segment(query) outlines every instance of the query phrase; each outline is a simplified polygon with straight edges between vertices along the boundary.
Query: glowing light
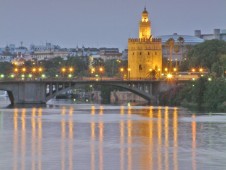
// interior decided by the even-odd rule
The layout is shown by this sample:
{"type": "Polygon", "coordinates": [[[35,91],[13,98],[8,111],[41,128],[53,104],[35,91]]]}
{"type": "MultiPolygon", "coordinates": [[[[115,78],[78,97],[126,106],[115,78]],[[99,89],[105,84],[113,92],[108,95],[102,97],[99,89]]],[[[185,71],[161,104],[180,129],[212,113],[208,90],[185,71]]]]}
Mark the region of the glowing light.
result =
{"type": "Polygon", "coordinates": [[[103,70],[103,67],[100,67],[99,70],[101,72],[103,72],[104,68],[103,70]]]}
{"type": "Polygon", "coordinates": [[[18,68],[15,68],[14,71],[17,72],[18,72],[18,68]]]}
{"type": "Polygon", "coordinates": [[[167,78],[170,79],[173,77],[172,74],[167,74],[167,78]]]}
{"type": "Polygon", "coordinates": [[[66,68],[62,68],[61,70],[62,72],[66,72],[66,68]]]}
{"type": "Polygon", "coordinates": [[[69,69],[69,72],[73,72],[73,68],[71,66],[69,69]]]}
{"type": "Polygon", "coordinates": [[[26,72],[26,68],[22,68],[22,72],[26,72]]]}
{"type": "Polygon", "coordinates": [[[69,74],[68,77],[71,78],[72,78],[72,74],[69,74]]]}
{"type": "Polygon", "coordinates": [[[36,72],[36,68],[32,68],[32,72],[36,72]]]}

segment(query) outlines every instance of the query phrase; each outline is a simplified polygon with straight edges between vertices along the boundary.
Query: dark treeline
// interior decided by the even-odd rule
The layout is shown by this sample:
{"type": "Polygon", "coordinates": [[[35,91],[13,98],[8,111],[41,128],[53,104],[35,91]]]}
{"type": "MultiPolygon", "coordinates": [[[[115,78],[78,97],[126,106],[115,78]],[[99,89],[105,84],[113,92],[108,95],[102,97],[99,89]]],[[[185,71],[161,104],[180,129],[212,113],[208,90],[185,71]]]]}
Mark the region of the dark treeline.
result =
{"type": "Polygon", "coordinates": [[[187,56],[187,60],[183,61],[181,65],[181,70],[189,70],[192,68],[198,68],[202,67],[209,73],[203,77],[201,77],[197,80],[189,83],[189,84],[182,86],[176,88],[167,92],[160,94],[160,104],[164,105],[177,106],[183,106],[200,110],[217,111],[226,111],[226,50],[226,42],[217,40],[210,40],[195,46],[188,52],[187,56]]]}

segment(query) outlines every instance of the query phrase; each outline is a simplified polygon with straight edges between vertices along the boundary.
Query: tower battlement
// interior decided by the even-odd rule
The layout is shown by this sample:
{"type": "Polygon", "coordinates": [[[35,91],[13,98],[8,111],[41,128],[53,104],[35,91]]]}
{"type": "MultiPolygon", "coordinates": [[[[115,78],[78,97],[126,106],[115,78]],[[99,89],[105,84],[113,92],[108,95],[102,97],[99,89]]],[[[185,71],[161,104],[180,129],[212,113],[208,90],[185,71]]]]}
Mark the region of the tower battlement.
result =
{"type": "Polygon", "coordinates": [[[128,42],[161,42],[161,38],[149,38],[151,39],[143,38],[130,38],[129,37],[128,42]]]}

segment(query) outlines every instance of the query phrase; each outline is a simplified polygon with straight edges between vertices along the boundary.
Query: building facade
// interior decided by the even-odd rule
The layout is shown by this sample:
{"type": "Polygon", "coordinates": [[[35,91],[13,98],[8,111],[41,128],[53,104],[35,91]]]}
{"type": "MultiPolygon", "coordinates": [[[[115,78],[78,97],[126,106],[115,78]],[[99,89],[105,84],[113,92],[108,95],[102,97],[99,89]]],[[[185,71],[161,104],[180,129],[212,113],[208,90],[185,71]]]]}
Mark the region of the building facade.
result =
{"type": "Polygon", "coordinates": [[[187,54],[187,53],[191,47],[200,43],[202,43],[205,41],[202,39],[194,36],[186,35],[182,35],[175,33],[171,35],[167,35],[157,36],[157,38],[161,38],[162,42],[162,52],[163,58],[165,58],[169,60],[170,52],[169,45],[168,47],[167,42],[169,39],[173,39],[174,41],[174,48],[172,51],[172,60],[176,62],[177,61],[181,61],[186,58],[187,54]],[[180,42],[179,39],[182,38],[183,42],[180,42]]]}
{"type": "Polygon", "coordinates": [[[226,30],[214,29],[212,34],[203,34],[202,35],[201,30],[195,30],[195,36],[201,38],[205,40],[211,40],[213,39],[222,40],[226,41],[226,30]]]}
{"type": "Polygon", "coordinates": [[[154,71],[154,70],[160,74],[162,70],[162,46],[161,39],[157,38],[153,38],[151,32],[151,22],[149,21],[147,9],[146,11],[146,7],[142,13],[142,15],[141,20],[139,24],[139,38],[130,38],[128,41],[128,77],[131,79],[138,79],[149,78],[152,71],[154,71]]]}

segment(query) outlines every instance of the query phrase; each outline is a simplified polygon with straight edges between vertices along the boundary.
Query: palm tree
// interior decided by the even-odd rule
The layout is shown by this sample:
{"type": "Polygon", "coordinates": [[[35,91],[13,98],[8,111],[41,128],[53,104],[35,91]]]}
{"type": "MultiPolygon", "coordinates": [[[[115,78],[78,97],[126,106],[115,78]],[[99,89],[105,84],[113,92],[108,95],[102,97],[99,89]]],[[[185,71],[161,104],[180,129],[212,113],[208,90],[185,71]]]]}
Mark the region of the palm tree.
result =
{"type": "Polygon", "coordinates": [[[183,50],[184,38],[180,36],[179,38],[178,36],[178,40],[177,38],[181,51],[181,60],[183,57],[183,50]]]}
{"type": "Polygon", "coordinates": [[[172,55],[175,43],[175,42],[173,38],[169,38],[166,42],[166,45],[169,49],[170,55],[169,60],[170,58],[170,62],[169,71],[172,72],[172,55]]]}

